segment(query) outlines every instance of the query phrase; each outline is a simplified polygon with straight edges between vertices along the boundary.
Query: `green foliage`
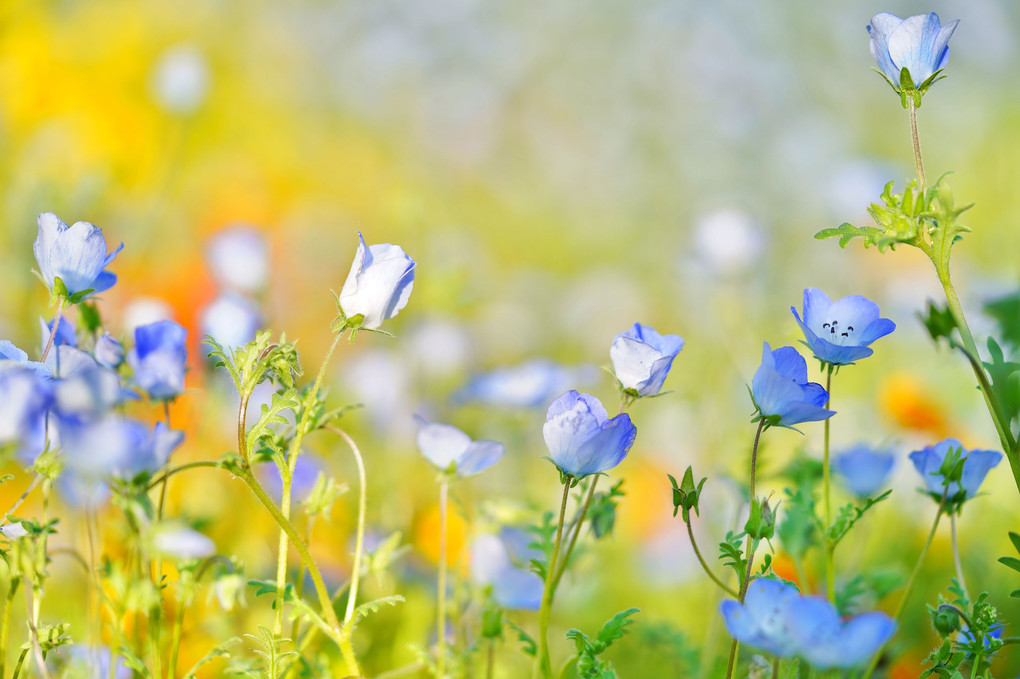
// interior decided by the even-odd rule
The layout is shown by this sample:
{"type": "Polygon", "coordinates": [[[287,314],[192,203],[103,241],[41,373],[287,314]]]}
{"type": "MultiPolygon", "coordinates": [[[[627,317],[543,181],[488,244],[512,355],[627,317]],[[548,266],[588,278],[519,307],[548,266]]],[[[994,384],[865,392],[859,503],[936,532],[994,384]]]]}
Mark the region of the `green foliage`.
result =
{"type": "Polygon", "coordinates": [[[537,650],[537,645],[535,641],[526,631],[509,619],[505,619],[506,625],[515,631],[518,637],[518,641],[522,643],[522,652],[531,657],[536,656],[537,650]]]}
{"type": "Polygon", "coordinates": [[[984,309],[998,324],[1002,341],[1016,350],[1020,350],[1020,291],[986,303],[984,309]]]}
{"type": "Polygon", "coordinates": [[[862,507],[849,503],[840,508],[832,525],[827,529],[826,536],[832,546],[838,544],[849,531],[863,516],[867,511],[890,496],[892,492],[891,488],[877,497],[866,499],[862,507]]]}
{"type": "Polygon", "coordinates": [[[203,666],[219,658],[231,658],[228,648],[242,642],[242,639],[238,637],[233,637],[216,646],[194,664],[189,671],[185,674],[184,679],[196,679],[198,670],[203,666]]]}
{"type": "Polygon", "coordinates": [[[598,656],[607,650],[613,642],[623,637],[627,627],[633,623],[629,618],[640,610],[636,608],[632,608],[625,611],[618,613],[605,623],[593,641],[580,630],[572,629],[567,632],[566,637],[574,641],[576,650],[576,668],[579,675],[582,679],[615,679],[617,675],[610,663],[600,660],[598,656]]]}
{"type": "Polygon", "coordinates": [[[262,659],[262,676],[266,679],[280,679],[286,667],[298,655],[295,651],[283,649],[286,645],[291,643],[290,639],[276,636],[271,630],[263,626],[258,626],[258,635],[245,634],[244,637],[251,640],[255,645],[251,650],[262,659]]]}
{"type": "Polygon", "coordinates": [[[728,531],[726,535],[725,540],[719,543],[719,547],[720,553],[718,558],[724,561],[724,566],[729,567],[737,574],[740,583],[742,584],[744,580],[747,566],[747,562],[743,555],[742,544],[742,539],[745,533],[736,534],[732,531],[728,531]]]}
{"type": "Polygon", "coordinates": [[[352,618],[350,622],[351,629],[357,626],[358,623],[372,613],[379,611],[383,605],[395,606],[405,601],[405,597],[398,595],[391,595],[361,604],[356,607],[352,618]]]}
{"type": "Polygon", "coordinates": [[[919,679],[927,679],[931,677],[938,677],[942,679],[964,679],[959,669],[965,657],[965,653],[953,650],[951,640],[945,639],[940,647],[932,651],[930,655],[924,661],[926,665],[932,665],[921,673],[919,679]]]}
{"type": "Polygon", "coordinates": [[[816,538],[822,528],[821,522],[816,515],[815,509],[816,501],[806,492],[799,488],[795,490],[789,489],[785,490],[787,496],[782,522],[778,524],[777,533],[778,537],[786,552],[794,559],[801,559],[811,546],[815,544],[816,538]]]}
{"type": "Polygon", "coordinates": [[[531,558],[530,563],[531,570],[540,576],[543,580],[546,578],[548,565],[554,548],[554,538],[556,531],[556,526],[553,522],[555,517],[552,511],[543,512],[541,524],[527,526],[527,531],[536,537],[528,546],[542,552],[543,558],[531,558]]]}
{"type": "Polygon", "coordinates": [[[685,523],[689,523],[690,519],[689,513],[692,508],[698,517],[700,514],[699,503],[703,487],[708,478],[702,478],[695,486],[692,467],[688,466],[684,474],[682,482],[678,485],[673,475],[667,474],[672,486],[673,516],[677,515],[678,511],[682,511],[682,518],[685,523]]]}
{"type": "Polygon", "coordinates": [[[921,320],[933,341],[937,343],[941,339],[946,339],[951,347],[962,348],[954,339],[953,332],[958,328],[956,320],[948,307],[944,305],[941,306],[929,300],[927,313],[919,313],[921,320]]]}
{"type": "MultiPolygon", "coordinates": [[[[36,631],[36,636],[43,653],[44,657],[48,652],[65,645],[69,645],[73,643],[73,639],[69,636],[70,627],[70,623],[60,623],[56,624],[39,626],[36,631]]],[[[30,640],[24,643],[21,648],[24,650],[31,650],[34,645],[34,641],[30,640]]]]}
{"type": "Polygon", "coordinates": [[[745,525],[745,533],[756,540],[769,540],[774,536],[776,517],[775,511],[771,507],[767,497],[760,500],[757,498],[753,498],[748,519],[745,525]]]}
{"type": "Polygon", "coordinates": [[[1020,363],[1006,361],[1002,350],[994,338],[989,337],[987,343],[990,358],[992,362],[984,362],[985,367],[992,382],[991,389],[998,403],[1003,410],[1003,415],[1006,422],[1010,422],[1020,417],[1020,363]]]}
{"type": "Polygon", "coordinates": [[[327,476],[324,472],[320,471],[316,479],[315,485],[302,503],[308,516],[322,515],[328,522],[332,506],[339,497],[348,491],[348,484],[340,484],[331,476],[327,476]]]}
{"type": "Polygon", "coordinates": [[[293,410],[298,406],[297,392],[293,387],[281,392],[273,393],[269,404],[263,404],[258,421],[246,432],[246,447],[249,452],[261,447],[265,447],[272,451],[277,464],[286,464],[283,458],[283,450],[277,447],[280,440],[274,437],[272,427],[276,425],[287,425],[287,420],[282,413],[293,410]]]}
{"type": "Polygon", "coordinates": [[[621,479],[611,487],[608,492],[598,492],[594,496],[589,509],[590,528],[597,540],[612,534],[615,522],[618,499],[624,497],[626,493],[621,489],[625,480],[621,479]]]}
{"type": "MultiPolygon", "coordinates": [[[[1000,563],[1017,572],[1020,573],[1020,559],[1013,556],[1004,556],[997,559],[1000,563]]],[[[1020,554],[1020,534],[1010,531],[1009,536],[1015,550],[1020,554]]],[[[1020,588],[1011,592],[1009,596],[1012,598],[1020,598],[1020,588]]]]}

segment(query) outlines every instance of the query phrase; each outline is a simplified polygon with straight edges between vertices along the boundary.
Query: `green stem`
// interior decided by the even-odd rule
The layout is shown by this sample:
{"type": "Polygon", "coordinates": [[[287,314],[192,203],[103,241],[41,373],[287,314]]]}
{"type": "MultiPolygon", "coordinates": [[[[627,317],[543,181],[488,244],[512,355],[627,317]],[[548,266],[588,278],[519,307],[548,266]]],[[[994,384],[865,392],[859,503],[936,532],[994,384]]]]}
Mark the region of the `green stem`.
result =
{"type": "Polygon", "coordinates": [[[331,426],[329,430],[342,437],[351,449],[357,465],[359,482],[359,497],[355,549],[350,582],[350,590],[344,620],[344,629],[346,633],[352,622],[356,608],[356,605],[364,545],[365,522],[367,510],[367,481],[363,457],[358,447],[352,438],[345,431],[331,426]]]}
{"type": "Polygon", "coordinates": [[[548,644],[548,631],[551,608],[555,592],[553,584],[561,544],[566,508],[573,476],[567,475],[565,479],[554,545],[547,571],[539,615],[539,649],[533,669],[533,679],[541,677],[552,679],[552,670],[548,644]]]}
{"type": "Polygon", "coordinates": [[[179,603],[175,617],[172,633],[172,650],[167,673],[167,679],[175,679],[181,640],[184,613],[186,607],[181,603],[179,603]]]}
{"type": "Polygon", "coordinates": [[[977,654],[979,655],[975,656],[972,662],[972,670],[970,675],[970,679],[976,679],[979,665],[980,665],[981,654],[977,654]]]}
{"type": "Polygon", "coordinates": [[[53,346],[62,317],[62,308],[63,310],[65,300],[62,298],[59,302],[52,328],[40,359],[40,362],[45,363],[47,357],[53,346]]]}
{"type": "Polygon", "coordinates": [[[958,547],[956,524],[956,515],[950,514],[951,535],[951,539],[954,562],[957,578],[965,599],[969,600],[968,594],[958,547]]]}
{"type": "Polygon", "coordinates": [[[486,679],[493,679],[494,675],[495,659],[495,640],[490,638],[488,646],[486,673],[486,679]]]}
{"type": "Polygon", "coordinates": [[[149,491],[170,477],[184,471],[195,468],[205,467],[214,468],[222,466],[218,461],[195,461],[178,466],[167,470],[150,482],[147,488],[149,491]]]}
{"type": "Polygon", "coordinates": [[[349,675],[360,676],[361,673],[349,644],[342,643],[341,626],[334,609],[331,598],[316,564],[305,545],[290,522],[275,504],[248,469],[238,469],[236,473],[248,486],[294,545],[298,555],[312,579],[324,617],[332,632],[332,639],[340,646],[346,666],[346,670],[349,675]]]}
{"type": "Polygon", "coordinates": [[[559,560],[559,566],[553,584],[553,591],[557,589],[566,569],[580,533],[588,510],[592,501],[599,476],[595,475],[589,488],[579,513],[574,523],[574,528],[571,534],[571,537],[564,552],[563,558],[559,560]]]}
{"type": "Polygon", "coordinates": [[[447,534],[448,483],[445,476],[440,484],[439,504],[440,520],[440,535],[437,594],[438,601],[437,610],[437,679],[446,679],[445,671],[446,649],[446,618],[447,534]]]}
{"type": "Polygon", "coordinates": [[[0,622],[0,679],[6,678],[6,660],[8,651],[9,633],[9,627],[12,605],[20,579],[12,576],[9,585],[5,600],[2,616],[2,622],[0,622]]]}
{"type": "Polygon", "coordinates": [[[738,597],[739,593],[721,581],[710,569],[703,557],[697,545],[692,528],[691,523],[689,520],[686,524],[691,543],[698,560],[706,573],[714,583],[731,596],[738,597]]]}
{"type": "MultiPolygon", "coordinates": [[[[830,424],[831,418],[827,418],[824,422],[823,477],[824,510],[826,531],[832,526],[831,492],[830,449],[830,424]]],[[[828,599],[835,602],[835,574],[834,557],[835,545],[827,536],[825,542],[825,549],[826,587],[828,599]]],[[[825,408],[831,411],[831,385],[833,370],[833,366],[829,363],[826,374],[826,391],[828,395],[825,408]]]]}
{"type": "Polygon", "coordinates": [[[915,164],[915,167],[920,185],[920,190],[923,192],[926,185],[926,181],[917,127],[917,115],[915,102],[912,95],[907,95],[908,109],[915,164]]]}
{"type": "Polygon", "coordinates": [[[18,679],[23,664],[28,652],[28,649],[24,649],[21,653],[15,666],[13,674],[13,679],[18,679]]]}
{"type": "MultiPolygon", "coordinates": [[[[926,555],[933,541],[939,522],[944,511],[944,505],[940,503],[936,516],[924,545],[920,553],[916,564],[909,578],[903,595],[893,616],[894,622],[898,623],[903,613],[926,555]]],[[[876,667],[886,644],[882,644],[875,652],[866,670],[860,679],[869,679],[876,667]]]]}

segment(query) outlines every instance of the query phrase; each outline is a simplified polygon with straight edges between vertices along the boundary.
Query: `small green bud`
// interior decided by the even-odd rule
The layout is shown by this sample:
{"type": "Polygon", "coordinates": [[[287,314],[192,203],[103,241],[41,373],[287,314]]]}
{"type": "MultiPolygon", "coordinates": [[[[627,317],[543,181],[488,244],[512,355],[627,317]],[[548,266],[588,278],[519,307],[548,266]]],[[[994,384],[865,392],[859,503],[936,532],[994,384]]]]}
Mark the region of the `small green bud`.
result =
{"type": "Polygon", "coordinates": [[[708,478],[702,478],[695,486],[692,468],[690,465],[686,470],[681,483],[678,485],[673,475],[667,475],[672,485],[674,510],[673,514],[674,518],[681,509],[684,523],[690,522],[689,512],[692,508],[699,517],[700,515],[699,504],[702,488],[708,478]]]}
{"type": "Polygon", "coordinates": [[[769,540],[774,536],[776,517],[775,511],[770,507],[768,498],[764,498],[761,502],[756,498],[752,500],[750,515],[745,525],[745,532],[754,539],[760,540],[762,539],[769,540]]]}

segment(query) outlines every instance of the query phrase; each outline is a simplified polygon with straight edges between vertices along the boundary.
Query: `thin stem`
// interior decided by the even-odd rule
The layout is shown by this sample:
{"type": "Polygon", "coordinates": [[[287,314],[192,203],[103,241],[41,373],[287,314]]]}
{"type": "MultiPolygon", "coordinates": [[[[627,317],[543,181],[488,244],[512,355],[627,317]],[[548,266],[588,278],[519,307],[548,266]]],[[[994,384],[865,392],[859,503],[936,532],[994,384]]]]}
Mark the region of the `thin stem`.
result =
{"type": "Polygon", "coordinates": [[[440,522],[440,535],[437,598],[438,596],[437,615],[437,679],[445,679],[446,637],[446,613],[447,525],[448,483],[445,476],[440,484],[439,502],[440,522]]]}
{"type": "Polygon", "coordinates": [[[38,597],[33,601],[33,590],[35,590],[35,585],[25,588],[27,610],[31,612],[27,622],[29,627],[30,635],[31,647],[35,661],[38,666],[40,674],[46,679],[50,678],[49,670],[46,666],[41,646],[38,635],[38,616],[36,612],[38,609],[38,597]]]}
{"type": "Polygon", "coordinates": [[[772,675],[773,679],[779,679],[779,674],[780,658],[777,656],[773,658],[772,671],[772,675]]]}
{"type": "Polygon", "coordinates": [[[25,659],[28,653],[28,649],[23,649],[19,657],[14,669],[13,675],[13,679],[17,679],[19,675],[25,659]]]}
{"type": "Polygon", "coordinates": [[[366,474],[363,457],[358,447],[352,438],[344,431],[335,427],[329,427],[329,430],[343,438],[350,448],[355,458],[358,470],[359,484],[359,498],[355,548],[350,584],[350,591],[344,619],[344,629],[350,626],[356,607],[364,543],[365,521],[367,510],[367,485],[366,474]]]}
{"type": "Polygon", "coordinates": [[[312,579],[324,617],[331,630],[333,639],[341,648],[348,675],[359,676],[361,672],[353,655],[349,655],[341,641],[341,626],[334,609],[331,598],[316,564],[305,545],[290,522],[275,504],[248,469],[239,469],[237,474],[248,486],[292,542],[301,560],[312,579]]]}
{"type": "Polygon", "coordinates": [[[32,490],[36,488],[43,478],[41,474],[37,473],[26,489],[18,498],[10,508],[4,515],[3,522],[5,524],[10,522],[10,517],[23,503],[32,490]]]}
{"type": "MultiPolygon", "coordinates": [[[[827,532],[832,523],[831,494],[830,449],[830,424],[831,418],[827,418],[824,422],[823,475],[823,488],[825,525],[827,532]]],[[[831,601],[835,601],[835,577],[834,554],[835,546],[827,536],[825,542],[825,564],[827,597],[831,601]]],[[[826,374],[826,387],[827,399],[825,408],[831,411],[831,385],[833,370],[833,366],[829,363],[826,374]]]]}
{"type": "Polygon", "coordinates": [[[2,622],[0,622],[0,679],[6,678],[6,661],[8,649],[10,620],[12,604],[20,581],[20,578],[12,577],[10,581],[8,590],[6,595],[2,617],[2,622]]]}
{"type": "Polygon", "coordinates": [[[765,419],[759,421],[759,425],[756,432],[752,448],[750,470],[749,493],[749,504],[752,503],[755,497],[756,483],[756,477],[757,455],[759,447],[760,438],[765,426],[765,419]]]}
{"type": "Polygon", "coordinates": [[[63,310],[65,300],[61,299],[58,305],[52,328],[40,359],[40,362],[45,362],[47,357],[53,346],[62,317],[62,308],[63,310]]]}
{"type": "Polygon", "coordinates": [[[958,545],[956,523],[956,515],[951,513],[950,517],[952,552],[953,550],[954,563],[959,584],[963,592],[964,598],[969,601],[969,597],[963,572],[958,545]]]}
{"type": "MultiPolygon", "coordinates": [[[[934,522],[918,558],[917,562],[909,578],[902,598],[893,616],[894,622],[898,623],[908,600],[929,548],[934,538],[939,522],[944,511],[944,505],[940,503],[934,522]]],[[[885,644],[874,652],[871,661],[861,679],[869,679],[876,668],[885,644]]]]}
{"type": "Polygon", "coordinates": [[[179,601],[173,626],[172,637],[172,650],[167,673],[167,679],[175,679],[182,633],[183,619],[186,607],[179,601]]]}
{"type": "Polygon", "coordinates": [[[167,470],[150,482],[147,488],[149,491],[170,477],[180,472],[195,468],[204,467],[208,467],[213,468],[222,466],[218,461],[195,461],[178,466],[167,470]]]}
{"type": "Polygon", "coordinates": [[[533,679],[540,677],[551,679],[552,675],[552,670],[547,637],[552,603],[555,592],[553,584],[561,544],[566,508],[569,497],[569,491],[573,477],[569,475],[564,480],[564,485],[554,545],[547,571],[539,615],[539,649],[533,669],[533,679]]]}
{"type": "Polygon", "coordinates": [[[495,659],[495,639],[489,639],[487,658],[486,675],[486,679],[493,679],[494,675],[495,659]]]}
{"type": "Polygon", "coordinates": [[[721,581],[710,569],[703,557],[697,545],[690,521],[686,522],[686,524],[691,543],[699,562],[710,579],[724,591],[731,596],[738,597],[739,593],[721,581]]]}
{"type": "Polygon", "coordinates": [[[557,588],[569,563],[570,558],[582,528],[588,510],[592,501],[599,476],[595,475],[589,488],[581,508],[575,521],[571,536],[559,565],[553,584],[553,590],[557,588]]]}
{"type": "Polygon", "coordinates": [[[908,109],[915,164],[916,171],[920,185],[920,190],[923,191],[926,185],[926,181],[921,152],[917,124],[917,115],[915,102],[913,96],[907,95],[908,109]]]}

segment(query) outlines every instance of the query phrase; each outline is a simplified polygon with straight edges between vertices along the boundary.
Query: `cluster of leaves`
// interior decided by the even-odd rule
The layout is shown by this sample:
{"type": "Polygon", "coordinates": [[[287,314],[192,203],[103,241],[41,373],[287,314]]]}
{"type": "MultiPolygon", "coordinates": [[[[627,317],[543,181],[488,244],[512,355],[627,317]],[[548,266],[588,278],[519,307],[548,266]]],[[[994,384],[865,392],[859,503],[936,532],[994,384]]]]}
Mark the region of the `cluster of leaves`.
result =
{"type": "Polygon", "coordinates": [[[942,644],[931,653],[926,660],[928,666],[921,675],[921,679],[935,676],[947,679],[962,679],[963,675],[960,668],[969,661],[971,667],[971,677],[986,677],[990,668],[990,663],[1004,644],[1001,638],[1003,627],[998,617],[998,611],[989,601],[989,594],[985,591],[971,603],[961,585],[954,579],[948,590],[954,597],[948,602],[940,595],[937,605],[927,607],[934,627],[943,638],[942,644]]]}
{"type": "Polygon", "coordinates": [[[575,643],[576,654],[573,660],[577,674],[582,679],[616,679],[617,675],[611,663],[603,660],[598,657],[609,648],[613,642],[623,637],[632,622],[629,618],[640,610],[636,608],[632,608],[625,611],[618,613],[605,623],[594,639],[590,638],[578,629],[570,629],[565,636],[575,643]]]}
{"type": "Polygon", "coordinates": [[[620,479],[606,492],[599,492],[594,495],[589,511],[590,529],[595,538],[599,539],[611,535],[615,526],[616,510],[619,500],[626,495],[622,488],[624,480],[620,479]]]}

